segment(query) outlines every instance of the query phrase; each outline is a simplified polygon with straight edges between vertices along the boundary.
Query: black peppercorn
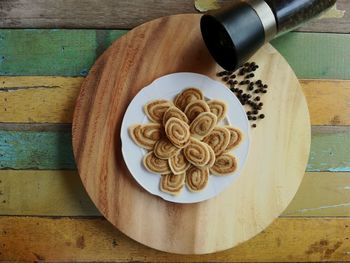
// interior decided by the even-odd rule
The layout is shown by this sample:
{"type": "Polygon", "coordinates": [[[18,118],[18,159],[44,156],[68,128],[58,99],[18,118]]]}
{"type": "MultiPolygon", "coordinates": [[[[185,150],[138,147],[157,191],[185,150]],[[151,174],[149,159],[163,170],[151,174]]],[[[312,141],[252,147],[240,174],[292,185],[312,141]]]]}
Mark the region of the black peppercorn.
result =
{"type": "Polygon", "coordinates": [[[249,111],[248,110],[247,115],[251,115],[251,112],[249,111]]]}
{"type": "Polygon", "coordinates": [[[261,107],[262,105],[263,107],[263,103],[261,102],[257,105],[261,107]]]}
{"type": "Polygon", "coordinates": [[[234,74],[230,76],[230,79],[235,79],[236,77],[236,75],[234,74]]]}
{"type": "Polygon", "coordinates": [[[253,116],[255,117],[252,117],[252,120],[257,120],[257,117],[253,116]]]}
{"type": "Polygon", "coordinates": [[[256,124],[252,124],[251,128],[252,126],[252,128],[256,128],[256,124]]]}
{"type": "Polygon", "coordinates": [[[221,79],[226,82],[226,80],[227,82],[229,78],[228,77],[225,77],[221,79]]]}
{"type": "Polygon", "coordinates": [[[253,112],[254,115],[257,115],[258,113],[257,109],[256,111],[255,109],[253,112]]]}
{"type": "Polygon", "coordinates": [[[265,115],[264,114],[260,114],[259,117],[260,119],[264,119],[265,117],[265,115]]]}
{"type": "Polygon", "coordinates": [[[263,90],[262,93],[267,93],[267,90],[263,90]]]}
{"type": "Polygon", "coordinates": [[[254,101],[255,100],[256,101],[260,101],[260,97],[259,96],[255,97],[254,101]]]}

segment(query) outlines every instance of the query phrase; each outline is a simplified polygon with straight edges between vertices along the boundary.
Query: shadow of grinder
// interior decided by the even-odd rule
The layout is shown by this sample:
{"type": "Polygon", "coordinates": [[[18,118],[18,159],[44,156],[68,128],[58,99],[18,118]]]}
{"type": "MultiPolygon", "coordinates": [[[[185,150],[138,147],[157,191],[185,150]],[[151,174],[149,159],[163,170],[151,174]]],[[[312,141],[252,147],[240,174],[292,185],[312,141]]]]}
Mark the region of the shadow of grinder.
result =
{"type": "Polygon", "coordinates": [[[220,66],[226,70],[233,71],[242,65],[265,43],[281,35],[294,29],[310,19],[320,14],[334,5],[337,0],[234,0],[229,5],[217,10],[211,11],[201,17],[200,26],[203,39],[211,55],[220,66]]]}

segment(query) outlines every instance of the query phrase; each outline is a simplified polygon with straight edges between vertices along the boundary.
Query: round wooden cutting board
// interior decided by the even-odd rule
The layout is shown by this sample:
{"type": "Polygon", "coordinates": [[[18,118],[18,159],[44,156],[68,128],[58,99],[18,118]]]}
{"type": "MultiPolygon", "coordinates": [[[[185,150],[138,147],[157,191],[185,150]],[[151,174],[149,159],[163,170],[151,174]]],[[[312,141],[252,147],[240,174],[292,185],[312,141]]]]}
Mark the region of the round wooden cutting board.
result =
{"type": "Polygon", "coordinates": [[[74,152],[80,176],[89,195],[102,214],[117,228],[131,238],[150,247],[168,252],[188,254],[198,254],[209,253],[228,249],[253,237],[265,228],[282,213],[294,196],[302,180],[308,159],[310,144],[310,124],[307,104],[298,81],[292,70],[280,54],[268,44],[263,47],[251,60],[261,66],[255,75],[269,85],[269,92],[263,96],[265,119],[258,122],[258,127],[252,130],[252,140],[248,160],[240,177],[225,191],[211,200],[195,204],[180,204],[170,203],[148,193],[138,185],[126,167],[121,153],[120,130],[122,119],[126,108],[138,91],[160,76],[176,72],[192,72],[204,74],[215,79],[215,74],[220,68],[212,59],[202,41],[199,28],[200,15],[176,15],[155,20],[139,26],[113,43],[96,62],[83,84],[76,105],[73,124],[73,142],[74,152]]]}

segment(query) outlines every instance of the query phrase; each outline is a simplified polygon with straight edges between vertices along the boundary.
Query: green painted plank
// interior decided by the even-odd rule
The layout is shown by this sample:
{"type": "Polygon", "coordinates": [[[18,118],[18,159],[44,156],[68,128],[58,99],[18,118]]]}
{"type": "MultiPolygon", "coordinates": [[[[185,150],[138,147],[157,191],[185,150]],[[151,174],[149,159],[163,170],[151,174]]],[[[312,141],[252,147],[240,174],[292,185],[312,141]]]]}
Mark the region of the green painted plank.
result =
{"type": "Polygon", "coordinates": [[[54,131],[50,132],[20,131],[0,131],[0,169],[75,169],[75,164],[72,152],[71,141],[71,136],[70,132],[62,132],[54,131]]]}
{"type": "Polygon", "coordinates": [[[126,30],[105,31],[107,30],[42,30],[27,29],[23,30],[0,30],[0,75],[51,75],[74,76],[85,76],[95,60],[110,44],[115,39],[124,34],[126,30]]]}
{"type": "MultiPolygon", "coordinates": [[[[4,29],[0,31],[0,75],[50,75],[73,76],[85,76],[96,58],[116,39],[127,32],[126,30],[8,30],[4,29]]],[[[274,41],[272,43],[286,58],[300,78],[313,78],[350,79],[350,68],[348,64],[350,60],[350,54],[349,50],[350,42],[350,35],[344,34],[314,33],[306,33],[294,32],[285,35],[274,41]]]]}
{"type": "Polygon", "coordinates": [[[290,33],[272,41],[273,46],[278,49],[281,54],[285,57],[299,78],[344,79],[350,79],[350,69],[349,65],[350,61],[350,34],[334,34],[312,33],[290,33]]]}
{"type": "MultiPolygon", "coordinates": [[[[69,131],[22,131],[18,130],[14,131],[8,131],[2,130],[0,133],[0,169],[75,169],[71,145],[71,135],[69,131]]],[[[350,126],[329,127],[325,126],[319,126],[313,128],[310,158],[307,171],[350,171],[350,156],[349,152],[350,146],[350,126]]]]}

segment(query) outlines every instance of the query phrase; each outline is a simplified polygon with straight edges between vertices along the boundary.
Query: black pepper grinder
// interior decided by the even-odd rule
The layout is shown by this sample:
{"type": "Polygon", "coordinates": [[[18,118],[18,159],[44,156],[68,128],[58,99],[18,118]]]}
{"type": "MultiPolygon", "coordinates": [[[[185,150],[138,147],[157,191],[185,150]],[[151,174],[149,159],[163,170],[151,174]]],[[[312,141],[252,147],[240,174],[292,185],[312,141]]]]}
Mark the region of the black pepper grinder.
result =
{"type": "Polygon", "coordinates": [[[231,71],[236,69],[243,64],[265,43],[284,33],[292,30],[304,22],[312,18],[331,7],[335,4],[336,0],[233,0],[232,4],[223,8],[208,13],[202,16],[200,24],[203,39],[209,51],[218,64],[225,69],[231,71]]]}

